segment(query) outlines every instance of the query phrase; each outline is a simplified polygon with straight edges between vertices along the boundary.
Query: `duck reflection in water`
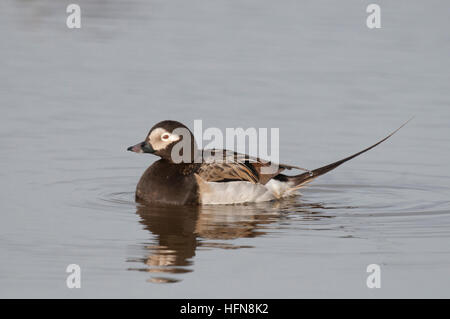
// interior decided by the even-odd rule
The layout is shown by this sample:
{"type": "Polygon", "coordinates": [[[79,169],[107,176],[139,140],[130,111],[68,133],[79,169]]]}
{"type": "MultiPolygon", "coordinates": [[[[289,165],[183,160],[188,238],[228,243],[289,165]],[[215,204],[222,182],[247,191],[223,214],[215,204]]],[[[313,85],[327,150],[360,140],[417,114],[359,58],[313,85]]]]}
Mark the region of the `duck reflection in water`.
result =
{"type": "Polygon", "coordinates": [[[304,220],[318,219],[331,217],[315,210],[325,208],[319,204],[301,204],[294,198],[290,200],[285,200],[281,202],[270,202],[257,204],[241,205],[201,206],[182,207],[170,206],[138,205],[137,212],[141,219],[140,223],[155,236],[152,244],[143,244],[144,252],[144,258],[129,258],[127,262],[144,263],[145,267],[130,267],[129,270],[143,271],[157,275],[157,277],[152,276],[148,281],[158,283],[168,283],[181,281],[178,276],[168,277],[167,274],[180,274],[192,271],[193,259],[197,249],[230,249],[249,248],[253,246],[239,246],[227,241],[240,238],[251,238],[264,235],[269,231],[277,228],[284,219],[290,219],[293,212],[297,216],[301,215],[304,220]],[[272,224],[269,229],[268,224],[272,224]]]}

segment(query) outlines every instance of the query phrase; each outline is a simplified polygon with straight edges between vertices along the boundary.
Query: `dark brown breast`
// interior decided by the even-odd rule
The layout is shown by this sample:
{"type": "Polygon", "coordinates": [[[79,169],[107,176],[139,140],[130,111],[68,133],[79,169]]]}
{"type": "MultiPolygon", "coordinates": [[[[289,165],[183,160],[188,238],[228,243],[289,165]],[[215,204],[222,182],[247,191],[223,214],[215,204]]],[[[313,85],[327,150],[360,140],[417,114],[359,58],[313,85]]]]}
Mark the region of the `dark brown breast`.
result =
{"type": "Polygon", "coordinates": [[[136,193],[136,200],[147,203],[156,203],[174,205],[199,205],[198,185],[194,176],[195,164],[173,164],[163,159],[161,159],[152,164],[143,174],[137,186],[136,193]]]}

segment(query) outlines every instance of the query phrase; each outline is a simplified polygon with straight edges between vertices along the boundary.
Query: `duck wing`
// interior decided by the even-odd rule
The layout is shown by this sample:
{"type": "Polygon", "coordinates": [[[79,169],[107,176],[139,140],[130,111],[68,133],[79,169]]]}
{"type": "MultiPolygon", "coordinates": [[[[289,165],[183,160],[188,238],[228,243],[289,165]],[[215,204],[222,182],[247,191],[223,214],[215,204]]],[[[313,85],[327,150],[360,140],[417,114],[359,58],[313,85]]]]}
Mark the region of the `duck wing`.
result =
{"type": "Polygon", "coordinates": [[[196,173],[204,180],[208,182],[248,181],[254,184],[265,184],[271,179],[286,169],[294,169],[307,170],[297,166],[282,164],[273,164],[275,169],[271,169],[269,173],[265,172],[262,168],[271,166],[272,162],[248,155],[227,150],[209,149],[203,151],[203,160],[197,172],[196,173]]]}

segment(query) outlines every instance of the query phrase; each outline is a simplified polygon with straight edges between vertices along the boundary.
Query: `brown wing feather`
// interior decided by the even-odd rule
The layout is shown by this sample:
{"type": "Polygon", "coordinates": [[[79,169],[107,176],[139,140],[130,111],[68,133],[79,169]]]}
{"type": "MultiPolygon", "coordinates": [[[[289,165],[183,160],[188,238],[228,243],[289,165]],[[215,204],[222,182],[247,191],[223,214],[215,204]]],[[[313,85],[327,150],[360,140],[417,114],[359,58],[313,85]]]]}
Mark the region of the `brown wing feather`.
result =
{"type": "Polygon", "coordinates": [[[265,161],[258,158],[239,153],[233,152],[226,150],[217,150],[204,150],[203,161],[198,170],[197,173],[201,178],[209,182],[234,181],[247,181],[256,184],[256,183],[265,184],[275,176],[286,169],[303,169],[299,167],[279,163],[277,168],[273,173],[267,174],[263,174],[261,171],[262,167],[267,167],[271,165],[271,162],[265,161]]]}

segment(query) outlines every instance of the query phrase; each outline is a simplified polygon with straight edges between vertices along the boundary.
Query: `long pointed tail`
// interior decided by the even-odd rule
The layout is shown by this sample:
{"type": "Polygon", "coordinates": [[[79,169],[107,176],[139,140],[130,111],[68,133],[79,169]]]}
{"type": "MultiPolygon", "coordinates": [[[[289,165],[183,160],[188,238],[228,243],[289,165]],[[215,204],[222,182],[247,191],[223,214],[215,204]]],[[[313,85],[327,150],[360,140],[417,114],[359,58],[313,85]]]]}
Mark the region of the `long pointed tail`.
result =
{"type": "Polygon", "coordinates": [[[385,141],[393,135],[414,118],[411,118],[406,122],[394,131],[384,138],[371,146],[357,153],[343,159],[322,167],[313,170],[308,172],[293,176],[286,176],[289,182],[291,182],[294,189],[298,188],[320,176],[330,171],[344,163],[366,152],[380,144],[385,141]]]}

